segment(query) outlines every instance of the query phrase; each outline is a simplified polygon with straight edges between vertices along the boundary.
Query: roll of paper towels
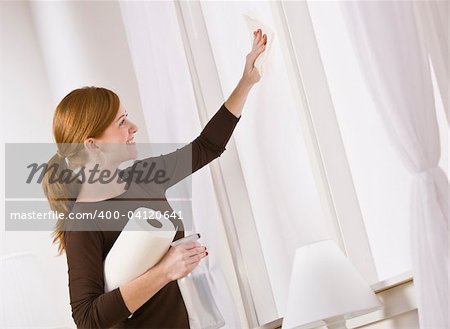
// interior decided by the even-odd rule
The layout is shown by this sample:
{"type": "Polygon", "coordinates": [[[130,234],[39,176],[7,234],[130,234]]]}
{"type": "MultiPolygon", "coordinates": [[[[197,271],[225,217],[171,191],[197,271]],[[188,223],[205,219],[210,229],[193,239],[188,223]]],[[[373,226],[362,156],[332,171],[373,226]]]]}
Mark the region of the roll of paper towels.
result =
{"type": "Polygon", "coordinates": [[[148,208],[142,207],[135,210],[132,218],[130,218],[109,252],[105,258],[104,265],[105,292],[111,291],[125,283],[129,282],[143,274],[150,268],[158,263],[168,250],[176,233],[175,227],[169,218],[164,218],[163,214],[148,208]]]}

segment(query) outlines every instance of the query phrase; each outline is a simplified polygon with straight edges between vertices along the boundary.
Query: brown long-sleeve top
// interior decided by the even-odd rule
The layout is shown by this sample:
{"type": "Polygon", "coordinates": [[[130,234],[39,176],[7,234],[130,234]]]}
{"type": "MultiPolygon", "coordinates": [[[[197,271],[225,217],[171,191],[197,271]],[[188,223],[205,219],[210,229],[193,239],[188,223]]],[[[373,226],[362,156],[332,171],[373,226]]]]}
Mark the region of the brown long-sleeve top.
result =
{"type": "MultiPolygon", "coordinates": [[[[103,261],[127,222],[127,215],[123,220],[118,222],[119,230],[69,230],[65,232],[68,269],[70,301],[72,316],[78,328],[189,328],[187,312],[177,282],[173,281],[166,285],[131,315],[118,288],[106,293],[104,291],[104,278],[103,261]]],[[[140,207],[146,207],[163,212],[173,211],[164,194],[167,189],[221,155],[224,151],[237,123],[240,119],[230,112],[223,104],[194,141],[171,153],[136,161],[134,165],[122,171],[121,176],[126,177],[134,166],[135,172],[148,170],[151,163],[156,164],[156,168],[163,168],[170,179],[163,183],[147,182],[135,183],[134,177],[124,193],[114,198],[96,202],[76,202],[70,212],[75,213],[93,213],[100,210],[119,211],[125,214],[140,207]],[[192,160],[192,165],[185,163],[192,160]]],[[[184,237],[184,227],[181,218],[171,219],[177,230],[174,240],[184,237]]]]}

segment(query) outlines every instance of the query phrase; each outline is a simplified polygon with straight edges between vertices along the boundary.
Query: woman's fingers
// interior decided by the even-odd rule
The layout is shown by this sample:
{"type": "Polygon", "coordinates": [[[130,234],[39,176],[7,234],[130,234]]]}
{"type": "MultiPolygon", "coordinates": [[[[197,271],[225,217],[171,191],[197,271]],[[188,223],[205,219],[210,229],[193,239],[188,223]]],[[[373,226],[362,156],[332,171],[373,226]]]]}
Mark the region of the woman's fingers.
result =
{"type": "Polygon", "coordinates": [[[257,46],[258,47],[261,42],[262,37],[261,34],[263,34],[259,31],[261,30],[258,30],[255,35],[254,39],[253,48],[254,50],[257,46]]]}
{"type": "Polygon", "coordinates": [[[258,43],[260,40],[260,33],[258,29],[256,32],[254,32],[253,48],[252,46],[253,50],[256,46],[257,48],[258,43]]]}
{"type": "Polygon", "coordinates": [[[207,249],[205,246],[202,246],[198,247],[191,249],[187,251],[183,254],[183,259],[186,259],[195,255],[204,253],[208,250],[207,249]]]}
{"type": "Polygon", "coordinates": [[[191,242],[183,243],[175,247],[176,249],[177,247],[182,256],[182,259],[186,259],[194,255],[203,253],[207,250],[206,246],[202,245],[198,242],[197,241],[193,241],[191,242]]]}
{"type": "Polygon", "coordinates": [[[256,30],[258,31],[254,31],[254,41],[253,45],[257,47],[263,45],[265,45],[267,42],[267,35],[262,33],[262,30],[260,29],[256,30]]]}
{"type": "Polygon", "coordinates": [[[252,63],[266,48],[267,40],[267,35],[265,34],[263,35],[261,30],[259,28],[258,30],[254,32],[255,38],[254,36],[254,41],[253,48],[249,55],[250,55],[252,63]]]}
{"type": "Polygon", "coordinates": [[[192,272],[195,268],[196,267],[199,265],[200,261],[197,261],[192,263],[188,265],[187,266],[187,271],[188,273],[192,272]]]}
{"type": "Polygon", "coordinates": [[[195,241],[189,241],[191,242],[186,242],[178,245],[177,247],[182,248],[180,249],[190,250],[198,247],[202,245],[199,242],[195,241]]]}
{"type": "Polygon", "coordinates": [[[208,256],[208,252],[205,250],[204,252],[197,254],[195,254],[185,260],[186,265],[188,265],[188,266],[192,264],[200,262],[201,259],[207,256],[208,256]]]}
{"type": "Polygon", "coordinates": [[[266,49],[266,45],[263,45],[259,47],[255,50],[256,54],[256,58],[257,57],[266,49]]]}
{"type": "Polygon", "coordinates": [[[175,280],[185,276],[193,270],[200,262],[204,257],[208,256],[208,252],[206,246],[202,245],[196,241],[190,241],[170,248],[164,257],[160,262],[162,267],[167,273],[171,280],[175,280]]]}

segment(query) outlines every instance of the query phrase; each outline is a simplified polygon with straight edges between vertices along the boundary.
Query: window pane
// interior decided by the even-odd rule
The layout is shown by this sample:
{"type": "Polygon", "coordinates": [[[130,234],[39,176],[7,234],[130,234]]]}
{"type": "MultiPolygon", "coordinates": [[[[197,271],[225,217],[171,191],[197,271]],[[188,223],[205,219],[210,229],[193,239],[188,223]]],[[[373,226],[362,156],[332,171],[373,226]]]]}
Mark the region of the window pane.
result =
{"type": "MultiPolygon", "coordinates": [[[[309,8],[336,113],[362,212],[380,281],[411,269],[409,228],[411,184],[412,176],[406,169],[392,147],[361,73],[337,2],[324,2],[308,1],[309,8]]],[[[444,136],[448,134],[448,127],[443,116],[439,115],[440,126],[446,129],[442,137],[443,164],[447,160],[448,145],[444,136]]],[[[442,107],[441,99],[436,99],[437,106],[442,107]]]]}
{"type": "MultiPolygon", "coordinates": [[[[260,82],[252,89],[246,103],[239,126],[235,131],[234,136],[260,240],[278,311],[282,316],[287,297],[292,260],[296,247],[320,239],[328,237],[321,206],[303,136],[296,103],[289,84],[288,71],[278,43],[274,43],[269,64],[260,82]]],[[[270,2],[214,2],[201,3],[218,72],[225,97],[229,95],[242,75],[246,55],[250,52],[252,44],[252,34],[248,29],[242,14],[253,9],[258,17],[270,27],[275,28],[270,2]]],[[[251,260],[246,260],[249,267],[251,260]]]]}

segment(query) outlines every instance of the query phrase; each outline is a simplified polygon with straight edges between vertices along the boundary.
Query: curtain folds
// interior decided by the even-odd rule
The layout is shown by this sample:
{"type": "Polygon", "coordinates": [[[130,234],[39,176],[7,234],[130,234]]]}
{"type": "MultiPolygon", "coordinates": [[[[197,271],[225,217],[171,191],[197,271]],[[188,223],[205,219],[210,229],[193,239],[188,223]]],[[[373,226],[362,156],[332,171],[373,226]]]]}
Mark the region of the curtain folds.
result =
{"type": "Polygon", "coordinates": [[[450,72],[448,47],[449,43],[449,1],[412,1],[417,16],[417,20],[423,43],[427,46],[430,57],[432,61],[444,107],[448,124],[450,125],[450,113],[448,101],[450,72]]]}
{"type": "MultiPolygon", "coordinates": [[[[378,110],[393,143],[405,165],[415,176],[411,189],[411,231],[413,274],[417,292],[420,324],[423,329],[449,328],[448,309],[448,202],[449,182],[444,172],[438,166],[441,150],[431,75],[428,58],[430,47],[420,36],[412,2],[388,1],[365,2],[349,1],[340,3],[356,51],[359,55],[359,63],[370,89],[378,110]]],[[[440,71],[440,80],[448,84],[448,73],[444,80],[440,71]]],[[[443,50],[447,46],[435,44],[435,48],[443,50]]],[[[438,56],[431,56],[433,61],[438,56]]]]}

